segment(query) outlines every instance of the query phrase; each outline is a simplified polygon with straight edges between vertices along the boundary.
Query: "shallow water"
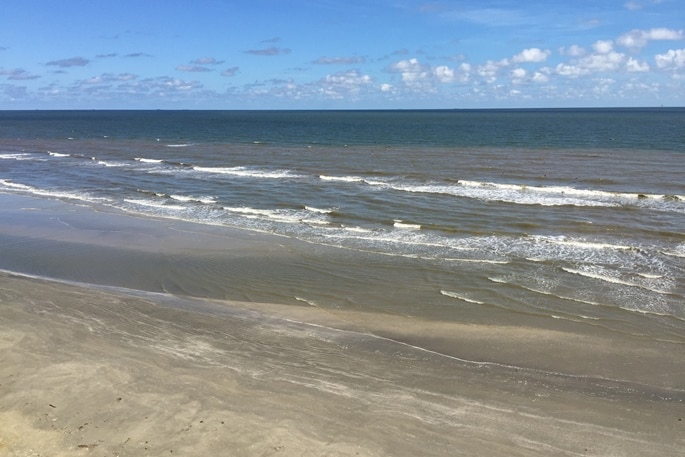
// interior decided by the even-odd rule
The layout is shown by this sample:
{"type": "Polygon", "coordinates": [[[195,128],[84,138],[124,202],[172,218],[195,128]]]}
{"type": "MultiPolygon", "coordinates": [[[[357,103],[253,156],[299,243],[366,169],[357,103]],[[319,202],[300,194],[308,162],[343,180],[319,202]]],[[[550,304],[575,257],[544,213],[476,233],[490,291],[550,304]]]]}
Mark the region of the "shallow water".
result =
{"type": "MultiPolygon", "coordinates": [[[[16,213],[7,229],[0,267],[16,271],[202,297],[272,302],[337,309],[377,311],[447,322],[566,323],[641,339],[685,342],[685,183],[685,109],[635,110],[572,110],[368,112],[2,112],[0,118],[0,192],[84,205],[99,212],[93,219],[56,213],[53,239],[72,232],[67,244],[54,244],[46,234],[27,252],[26,233],[16,227],[16,213]],[[228,247],[236,238],[166,252],[163,240],[141,235],[128,225],[120,230],[104,214],[111,211],[164,219],[169,226],[188,220],[218,241],[234,228],[277,237],[239,252],[228,247]],[[135,238],[136,252],[119,252],[135,238]],[[94,254],[93,245],[104,240],[110,245],[94,254]]],[[[25,226],[31,227],[30,212],[25,212],[25,226]]]]}

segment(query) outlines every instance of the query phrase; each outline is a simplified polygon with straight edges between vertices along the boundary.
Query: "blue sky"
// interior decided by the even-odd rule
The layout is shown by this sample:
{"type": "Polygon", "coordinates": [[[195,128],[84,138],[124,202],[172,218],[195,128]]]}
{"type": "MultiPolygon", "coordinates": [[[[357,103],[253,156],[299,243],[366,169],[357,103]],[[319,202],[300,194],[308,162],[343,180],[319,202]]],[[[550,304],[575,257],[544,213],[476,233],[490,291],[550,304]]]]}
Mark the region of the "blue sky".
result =
{"type": "Polygon", "coordinates": [[[685,0],[556,1],[288,0],[3,0],[0,16],[0,109],[370,109],[626,106],[685,106],[685,0]]]}

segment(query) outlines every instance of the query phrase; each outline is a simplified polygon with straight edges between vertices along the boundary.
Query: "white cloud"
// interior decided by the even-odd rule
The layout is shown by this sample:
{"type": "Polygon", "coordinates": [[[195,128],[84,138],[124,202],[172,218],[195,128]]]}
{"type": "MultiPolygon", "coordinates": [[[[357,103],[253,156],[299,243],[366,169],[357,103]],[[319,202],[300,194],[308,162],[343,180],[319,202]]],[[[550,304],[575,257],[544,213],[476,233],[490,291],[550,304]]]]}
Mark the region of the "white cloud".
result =
{"type": "Polygon", "coordinates": [[[593,44],[593,49],[599,54],[606,54],[610,53],[613,49],[613,41],[609,40],[599,40],[593,44]]]}
{"type": "Polygon", "coordinates": [[[512,83],[515,84],[521,84],[524,82],[527,75],[527,71],[525,69],[521,68],[517,68],[511,71],[512,83]]]}
{"type": "Polygon", "coordinates": [[[562,55],[567,55],[573,57],[580,57],[585,56],[587,52],[584,48],[574,44],[568,48],[564,47],[560,48],[559,53],[562,55]]]}
{"type": "Polygon", "coordinates": [[[203,87],[201,83],[194,81],[186,81],[173,78],[164,78],[161,82],[161,86],[167,90],[180,91],[184,92],[203,87]]]}
{"type": "Polygon", "coordinates": [[[621,53],[610,51],[610,52],[591,55],[580,60],[580,65],[592,72],[606,72],[617,71],[621,66],[625,59],[625,55],[621,53]]]}
{"type": "Polygon", "coordinates": [[[389,67],[389,71],[393,73],[400,73],[402,81],[406,86],[416,91],[430,92],[434,90],[433,83],[433,73],[430,67],[422,64],[415,58],[411,58],[413,59],[404,60],[394,63],[389,67]]]}
{"type": "Polygon", "coordinates": [[[462,63],[456,69],[445,66],[438,66],[433,69],[433,74],[439,83],[450,83],[457,82],[462,84],[469,81],[471,69],[471,65],[467,63],[462,63]]]}
{"type": "Polygon", "coordinates": [[[536,71],[531,78],[533,82],[538,83],[545,83],[549,81],[549,76],[545,73],[541,71],[536,71]]]}
{"type": "Polygon", "coordinates": [[[655,60],[656,64],[659,69],[668,70],[673,70],[685,68],[685,49],[681,49],[677,50],[670,50],[664,54],[659,54],[655,56],[655,60]]]}
{"type": "Polygon", "coordinates": [[[342,72],[331,75],[326,75],[323,79],[319,81],[319,85],[323,94],[330,98],[337,99],[342,99],[351,96],[356,96],[366,87],[373,83],[373,79],[368,75],[362,74],[355,70],[342,72]]]}
{"type": "Polygon", "coordinates": [[[557,65],[556,69],[556,73],[562,76],[573,77],[580,77],[591,73],[606,72],[611,72],[618,71],[625,61],[625,54],[617,53],[612,51],[605,54],[593,54],[583,58],[574,63],[562,63],[557,65]]]}
{"type": "Polygon", "coordinates": [[[509,61],[507,59],[503,59],[503,60],[495,62],[496,61],[488,61],[477,68],[476,73],[484,79],[488,83],[494,83],[497,79],[497,77],[501,69],[509,65],[509,61]]]}
{"type": "Polygon", "coordinates": [[[626,64],[626,68],[628,72],[648,72],[650,69],[649,65],[645,62],[640,63],[635,58],[629,58],[626,64]]]}
{"type": "Polygon", "coordinates": [[[512,63],[533,63],[542,62],[546,60],[551,54],[551,50],[542,50],[538,48],[530,48],[524,50],[520,53],[512,57],[512,63]]]}
{"type": "Polygon", "coordinates": [[[683,30],[675,30],[664,28],[655,28],[648,30],[641,30],[635,29],[620,36],[617,40],[617,44],[630,49],[633,51],[638,51],[645,47],[651,41],[680,40],[685,38],[683,30]]]}
{"type": "Polygon", "coordinates": [[[393,72],[400,73],[403,81],[409,83],[411,83],[425,79],[430,76],[430,69],[426,66],[422,65],[416,58],[404,60],[395,63],[390,66],[390,71],[393,72]]]}
{"type": "Polygon", "coordinates": [[[454,70],[446,66],[442,65],[437,67],[433,69],[434,74],[439,81],[443,83],[448,83],[453,82],[455,78],[455,74],[454,70]]]}
{"type": "Polygon", "coordinates": [[[558,75],[575,78],[588,74],[589,70],[578,65],[574,65],[565,63],[561,63],[556,66],[555,71],[558,75]]]}

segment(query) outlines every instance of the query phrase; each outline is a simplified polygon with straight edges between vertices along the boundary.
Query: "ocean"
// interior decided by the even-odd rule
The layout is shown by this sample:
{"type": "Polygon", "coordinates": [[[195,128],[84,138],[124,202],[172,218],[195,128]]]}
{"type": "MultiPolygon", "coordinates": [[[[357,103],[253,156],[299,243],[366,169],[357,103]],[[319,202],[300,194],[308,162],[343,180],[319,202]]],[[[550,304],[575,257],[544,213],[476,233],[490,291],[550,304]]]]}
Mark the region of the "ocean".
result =
{"type": "Polygon", "coordinates": [[[270,237],[274,247],[287,242],[287,251],[221,257],[221,243],[205,255],[189,250],[187,256],[132,271],[115,259],[93,268],[101,259],[85,259],[76,249],[27,253],[21,232],[5,236],[0,257],[1,269],[56,278],[165,292],[181,296],[278,303],[335,310],[368,310],[442,322],[505,323],[568,322],[594,330],[638,338],[685,342],[685,109],[571,109],[412,111],[0,111],[0,192],[84,206],[102,214],[121,212],[145,218],[190,222],[216,235],[229,230],[270,237]]]}

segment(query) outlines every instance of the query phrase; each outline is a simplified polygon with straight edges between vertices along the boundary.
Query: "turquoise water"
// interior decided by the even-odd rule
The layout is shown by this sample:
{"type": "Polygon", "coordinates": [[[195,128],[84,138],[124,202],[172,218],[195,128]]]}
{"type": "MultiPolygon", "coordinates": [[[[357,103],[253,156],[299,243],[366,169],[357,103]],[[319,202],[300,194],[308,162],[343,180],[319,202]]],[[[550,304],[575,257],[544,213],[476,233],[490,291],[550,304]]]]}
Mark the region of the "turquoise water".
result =
{"type": "MultiPolygon", "coordinates": [[[[71,202],[102,211],[120,211],[141,216],[195,222],[213,231],[236,228],[293,239],[288,255],[231,258],[215,252],[211,257],[192,253],[175,264],[137,271],[141,284],[163,283],[163,290],[190,295],[312,305],[331,308],[375,309],[442,320],[566,320],[615,331],[682,339],[685,319],[685,115],[683,109],[574,110],[178,112],[174,111],[0,112],[0,192],[71,202]]],[[[21,243],[6,243],[0,258],[0,268],[76,279],[92,260],[72,249],[59,255],[36,252],[28,257],[21,243]]],[[[106,269],[91,280],[104,283],[116,276],[106,269]]]]}

